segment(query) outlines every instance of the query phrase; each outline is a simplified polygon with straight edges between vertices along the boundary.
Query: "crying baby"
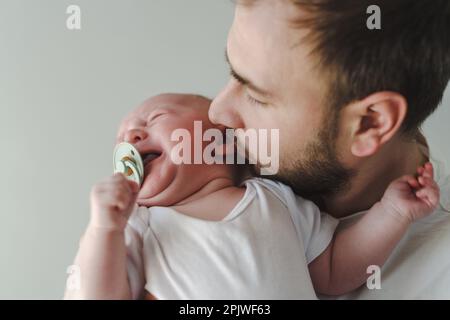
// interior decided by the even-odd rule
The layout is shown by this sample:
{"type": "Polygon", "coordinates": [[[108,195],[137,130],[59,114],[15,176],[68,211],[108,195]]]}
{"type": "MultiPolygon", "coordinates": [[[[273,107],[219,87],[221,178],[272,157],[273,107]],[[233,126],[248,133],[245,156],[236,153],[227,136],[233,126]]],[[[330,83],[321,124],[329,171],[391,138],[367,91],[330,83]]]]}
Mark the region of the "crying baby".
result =
{"type": "MultiPolygon", "coordinates": [[[[65,298],[70,299],[316,299],[316,294],[337,295],[352,291],[366,282],[368,265],[382,266],[412,222],[431,213],[437,205],[440,191],[433,179],[433,167],[428,163],[418,169],[418,177],[405,176],[392,182],[381,199],[354,225],[335,233],[338,221],[318,208],[314,203],[298,196],[286,185],[260,176],[237,179],[241,173],[240,164],[229,164],[219,161],[195,163],[184,161],[174,161],[174,154],[183,157],[187,151],[175,152],[180,143],[173,139],[173,133],[180,129],[194,137],[200,121],[202,131],[214,129],[225,138],[226,128],[211,123],[208,117],[210,100],[196,95],[166,94],[150,98],[123,120],[117,134],[117,143],[127,142],[133,146],[143,160],[142,177],[136,181],[119,172],[93,186],[90,197],[91,207],[90,221],[81,241],[75,262],[81,272],[80,289],[66,288],[65,298]]],[[[230,148],[227,143],[214,147],[214,157],[226,156],[230,148]]],[[[191,147],[205,151],[209,143],[191,141],[191,147]]]]}

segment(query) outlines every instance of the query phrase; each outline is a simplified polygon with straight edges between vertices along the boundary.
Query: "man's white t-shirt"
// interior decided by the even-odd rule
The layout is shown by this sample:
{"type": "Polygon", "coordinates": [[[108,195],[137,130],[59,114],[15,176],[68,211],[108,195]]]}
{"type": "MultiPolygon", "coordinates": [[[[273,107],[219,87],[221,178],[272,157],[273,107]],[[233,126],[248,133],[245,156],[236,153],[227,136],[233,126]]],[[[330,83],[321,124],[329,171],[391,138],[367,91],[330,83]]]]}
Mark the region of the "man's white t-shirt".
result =
{"type": "MultiPolygon", "coordinates": [[[[371,289],[367,287],[377,287],[364,285],[354,292],[338,297],[340,299],[450,299],[450,176],[446,174],[443,164],[430,158],[435,170],[435,179],[440,187],[441,198],[439,208],[429,216],[415,222],[409,229],[393,253],[381,269],[380,276],[381,289],[371,289]]],[[[360,213],[341,220],[338,229],[344,228],[355,222],[365,214],[360,213]]],[[[374,278],[372,277],[369,282],[374,285],[374,278]]],[[[367,275],[376,276],[375,272],[367,275]]]]}
{"type": "Polygon", "coordinates": [[[308,269],[308,264],[324,251],[331,241],[338,221],[330,216],[322,213],[312,202],[296,196],[290,188],[280,183],[259,178],[253,178],[244,182],[246,188],[245,195],[224,220],[218,222],[202,220],[179,213],[168,207],[139,207],[132,213],[125,232],[128,257],[128,275],[133,298],[137,299],[141,297],[145,289],[158,299],[316,299],[308,269]]]}

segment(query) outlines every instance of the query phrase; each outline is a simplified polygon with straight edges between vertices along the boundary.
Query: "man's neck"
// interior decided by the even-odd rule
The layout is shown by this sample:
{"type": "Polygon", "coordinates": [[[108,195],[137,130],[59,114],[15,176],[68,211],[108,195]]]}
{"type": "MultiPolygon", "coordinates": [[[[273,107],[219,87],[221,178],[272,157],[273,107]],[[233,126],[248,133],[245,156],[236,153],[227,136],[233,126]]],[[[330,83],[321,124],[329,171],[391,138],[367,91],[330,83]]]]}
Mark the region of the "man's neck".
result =
{"type": "Polygon", "coordinates": [[[404,141],[399,139],[386,145],[372,158],[362,162],[357,169],[357,173],[350,183],[349,187],[345,190],[333,196],[323,199],[325,210],[332,215],[337,218],[348,216],[355,213],[367,210],[380,200],[388,186],[392,181],[401,176],[409,174],[414,175],[418,166],[423,165],[427,160],[427,156],[423,154],[421,145],[417,142],[413,141],[404,141]]]}

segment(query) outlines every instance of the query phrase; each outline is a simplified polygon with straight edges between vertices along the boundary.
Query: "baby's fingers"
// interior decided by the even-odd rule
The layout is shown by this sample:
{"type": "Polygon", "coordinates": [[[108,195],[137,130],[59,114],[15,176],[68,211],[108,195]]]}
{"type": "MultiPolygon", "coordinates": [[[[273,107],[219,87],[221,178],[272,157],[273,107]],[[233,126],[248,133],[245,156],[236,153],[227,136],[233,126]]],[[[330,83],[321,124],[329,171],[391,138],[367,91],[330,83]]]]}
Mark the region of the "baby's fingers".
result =
{"type": "Polygon", "coordinates": [[[417,168],[417,172],[419,176],[422,176],[424,171],[425,170],[423,166],[421,166],[417,168]]]}
{"type": "Polygon", "coordinates": [[[434,185],[429,186],[422,188],[415,193],[417,198],[421,200],[426,203],[429,207],[435,207],[438,205],[439,201],[439,189],[437,185],[436,185],[433,180],[434,185]]]}
{"type": "Polygon", "coordinates": [[[415,177],[411,176],[406,176],[405,179],[406,181],[412,189],[416,189],[420,188],[420,185],[418,181],[415,177]]]}
{"type": "Polygon", "coordinates": [[[401,177],[396,180],[395,179],[395,183],[404,183],[408,185],[409,185],[409,187],[413,189],[417,189],[420,188],[420,185],[416,178],[414,176],[406,175],[401,177]]]}
{"type": "Polygon", "coordinates": [[[429,162],[427,162],[423,167],[423,169],[421,175],[422,175],[427,178],[431,178],[431,180],[434,176],[434,170],[433,165],[429,162]]]}
{"type": "Polygon", "coordinates": [[[423,176],[419,176],[417,179],[421,187],[433,187],[437,188],[438,187],[436,183],[433,178],[423,176]]]}
{"type": "Polygon", "coordinates": [[[140,188],[140,187],[136,182],[129,180],[127,180],[128,185],[132,193],[135,194],[139,192],[140,188]]]}

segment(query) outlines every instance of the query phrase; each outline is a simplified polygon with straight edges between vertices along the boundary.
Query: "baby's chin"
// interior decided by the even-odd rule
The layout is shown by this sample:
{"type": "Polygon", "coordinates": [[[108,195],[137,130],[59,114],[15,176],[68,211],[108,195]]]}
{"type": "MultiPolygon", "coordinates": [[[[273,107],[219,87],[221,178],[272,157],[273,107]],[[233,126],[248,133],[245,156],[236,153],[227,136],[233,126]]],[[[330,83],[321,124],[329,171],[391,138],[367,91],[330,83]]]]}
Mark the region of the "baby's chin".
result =
{"type": "Polygon", "coordinates": [[[138,196],[135,202],[140,206],[150,207],[155,206],[167,206],[167,200],[162,197],[160,193],[153,196],[146,196],[145,193],[143,195],[142,189],[138,196]]]}
{"type": "Polygon", "coordinates": [[[137,197],[136,201],[138,205],[143,206],[168,206],[173,204],[173,200],[172,198],[176,196],[176,190],[173,190],[172,186],[175,179],[177,175],[177,170],[173,170],[174,168],[167,167],[161,172],[152,172],[145,177],[137,197]]]}
{"type": "Polygon", "coordinates": [[[158,194],[158,195],[149,198],[147,197],[138,197],[136,201],[136,202],[139,205],[137,206],[148,207],[162,206],[166,207],[171,206],[176,204],[176,201],[169,196],[162,196],[162,194],[158,194]]]}
{"type": "Polygon", "coordinates": [[[156,179],[145,179],[138,194],[136,201],[138,205],[143,206],[161,206],[165,202],[162,195],[165,188],[161,183],[161,182],[156,179]]]}

